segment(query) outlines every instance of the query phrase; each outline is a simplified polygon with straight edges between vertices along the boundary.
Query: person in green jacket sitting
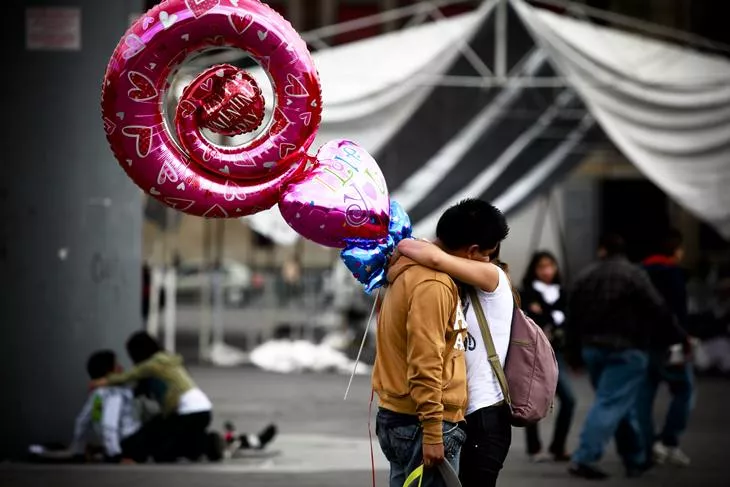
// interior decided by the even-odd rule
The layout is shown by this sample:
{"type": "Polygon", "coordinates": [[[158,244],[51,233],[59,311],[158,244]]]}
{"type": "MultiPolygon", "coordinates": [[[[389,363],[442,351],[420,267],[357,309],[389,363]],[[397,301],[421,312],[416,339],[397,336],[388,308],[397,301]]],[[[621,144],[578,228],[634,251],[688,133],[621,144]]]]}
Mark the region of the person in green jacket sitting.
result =
{"type": "MultiPolygon", "coordinates": [[[[220,435],[214,432],[207,432],[212,420],[212,403],[205,393],[197,386],[184,367],[182,357],[165,351],[153,337],[144,331],[133,334],[127,342],[126,349],[135,366],[126,372],[109,374],[104,378],[92,381],[92,388],[110,385],[122,385],[135,382],[143,383],[161,407],[161,415],[151,420],[145,427],[152,444],[153,458],[158,462],[173,462],[180,458],[186,458],[192,461],[198,461],[204,454],[210,461],[218,461],[223,457],[224,443],[220,435]]],[[[258,446],[272,440],[276,431],[272,424],[257,439],[258,446]]]]}

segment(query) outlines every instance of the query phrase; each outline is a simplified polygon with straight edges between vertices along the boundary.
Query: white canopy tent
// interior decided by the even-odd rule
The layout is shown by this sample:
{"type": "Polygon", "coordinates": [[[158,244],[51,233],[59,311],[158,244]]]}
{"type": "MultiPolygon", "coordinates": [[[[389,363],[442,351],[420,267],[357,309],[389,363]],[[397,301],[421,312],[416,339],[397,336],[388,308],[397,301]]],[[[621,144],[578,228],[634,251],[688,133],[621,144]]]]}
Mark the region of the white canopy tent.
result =
{"type": "MultiPolygon", "coordinates": [[[[730,181],[730,59],[537,9],[520,0],[504,0],[486,0],[476,12],[314,53],[323,86],[324,118],[315,146],[333,138],[352,138],[375,154],[385,174],[393,197],[400,200],[410,213],[419,236],[432,235],[439,214],[454,201],[468,196],[488,198],[509,213],[552,185],[582,159],[580,153],[602,129],[640,170],[673,198],[730,239],[730,192],[724,190],[730,181]],[[499,52],[499,39],[483,35],[488,30],[522,44],[508,63],[499,52]],[[481,60],[485,52],[494,52],[491,71],[481,60]],[[465,59],[473,72],[480,76],[463,77],[465,59]],[[548,103],[534,105],[532,91],[548,103]],[[515,113],[532,110],[518,124],[515,113]],[[520,23],[505,34],[508,19],[520,23]]],[[[297,239],[275,209],[247,218],[254,229],[285,245],[297,239]]]]}

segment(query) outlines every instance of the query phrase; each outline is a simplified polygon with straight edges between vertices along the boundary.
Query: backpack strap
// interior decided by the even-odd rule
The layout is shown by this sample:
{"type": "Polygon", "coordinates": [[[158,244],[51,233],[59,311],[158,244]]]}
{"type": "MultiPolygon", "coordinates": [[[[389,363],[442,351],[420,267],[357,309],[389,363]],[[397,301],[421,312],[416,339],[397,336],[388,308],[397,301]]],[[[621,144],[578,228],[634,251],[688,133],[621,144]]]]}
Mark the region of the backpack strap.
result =
{"type": "Polygon", "coordinates": [[[470,299],[476,315],[479,326],[486,348],[489,362],[502,390],[504,398],[507,404],[511,406],[511,399],[507,382],[506,377],[494,344],[487,319],[476,291],[473,287],[469,287],[468,291],[470,299]]]}

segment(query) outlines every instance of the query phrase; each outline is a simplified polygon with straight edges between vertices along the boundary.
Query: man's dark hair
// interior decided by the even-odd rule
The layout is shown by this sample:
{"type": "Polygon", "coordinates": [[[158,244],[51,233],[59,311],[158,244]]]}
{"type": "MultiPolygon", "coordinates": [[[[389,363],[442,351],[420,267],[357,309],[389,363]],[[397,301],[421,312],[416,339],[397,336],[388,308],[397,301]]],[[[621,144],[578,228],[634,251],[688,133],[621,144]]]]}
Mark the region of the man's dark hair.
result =
{"type": "Polygon", "coordinates": [[[106,376],[114,371],[116,364],[116,354],[110,350],[102,350],[94,353],[90,356],[87,362],[87,371],[91,379],[95,380],[106,377],[106,376]]]}
{"type": "Polygon", "coordinates": [[[613,233],[608,233],[601,237],[599,244],[599,248],[604,250],[608,257],[615,256],[624,255],[626,251],[626,246],[625,241],[623,237],[617,234],[613,233]]]}
{"type": "Polygon", "coordinates": [[[495,248],[508,236],[509,228],[506,219],[500,210],[486,201],[475,199],[465,199],[444,212],[438,223],[436,233],[439,240],[446,248],[453,251],[477,244],[480,250],[485,250],[495,248]]]}
{"type": "Polygon", "coordinates": [[[669,257],[674,256],[678,249],[682,247],[683,243],[683,239],[682,235],[678,230],[674,229],[669,229],[665,234],[661,241],[658,249],[660,254],[664,255],[669,257]]]}
{"type": "Polygon", "coordinates": [[[163,350],[157,341],[143,330],[132,335],[127,342],[126,346],[128,354],[134,363],[138,364],[147,360],[157,353],[163,350]]]}

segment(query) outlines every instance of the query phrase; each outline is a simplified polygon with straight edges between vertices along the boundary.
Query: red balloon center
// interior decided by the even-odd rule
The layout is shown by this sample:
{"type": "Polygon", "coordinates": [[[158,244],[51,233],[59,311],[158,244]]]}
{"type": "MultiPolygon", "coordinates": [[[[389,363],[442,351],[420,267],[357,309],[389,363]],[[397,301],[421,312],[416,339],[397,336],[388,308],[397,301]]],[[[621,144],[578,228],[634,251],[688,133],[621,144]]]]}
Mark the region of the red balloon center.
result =
{"type": "Polygon", "coordinates": [[[197,112],[199,126],[207,128],[216,133],[227,136],[235,136],[253,132],[260,127],[263,121],[265,112],[265,101],[260,88],[254,78],[244,71],[231,65],[219,65],[211,68],[199,75],[191,84],[188,99],[200,108],[197,112]]]}

